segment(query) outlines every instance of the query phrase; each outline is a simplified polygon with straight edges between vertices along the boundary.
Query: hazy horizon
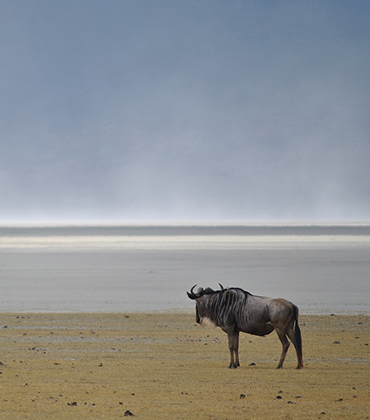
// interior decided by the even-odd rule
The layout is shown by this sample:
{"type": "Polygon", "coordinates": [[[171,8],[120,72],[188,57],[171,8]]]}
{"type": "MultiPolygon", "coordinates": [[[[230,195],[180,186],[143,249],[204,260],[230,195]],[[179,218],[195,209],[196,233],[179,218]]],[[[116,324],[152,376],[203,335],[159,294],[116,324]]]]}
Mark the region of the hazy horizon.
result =
{"type": "Polygon", "coordinates": [[[370,3],[356,0],[351,2],[333,0],[308,2],[216,0],[194,1],[128,1],[66,0],[60,3],[41,0],[16,0],[0,4],[1,111],[0,138],[0,224],[64,224],[299,223],[357,223],[370,220],[370,26],[370,3]]]}
{"type": "Polygon", "coordinates": [[[225,220],[215,221],[195,221],[188,221],[184,220],[180,221],[157,221],[153,220],[141,221],[104,221],[90,220],[88,221],[14,221],[0,222],[0,228],[70,228],[132,228],[139,228],[152,227],[156,228],[179,227],[190,227],[199,228],[204,227],[208,228],[227,227],[254,227],[258,228],[273,227],[303,228],[316,227],[320,228],[331,227],[357,227],[370,228],[370,220],[356,221],[344,221],[339,220],[335,221],[301,220],[291,221],[293,220],[267,221],[229,221],[225,220]]]}

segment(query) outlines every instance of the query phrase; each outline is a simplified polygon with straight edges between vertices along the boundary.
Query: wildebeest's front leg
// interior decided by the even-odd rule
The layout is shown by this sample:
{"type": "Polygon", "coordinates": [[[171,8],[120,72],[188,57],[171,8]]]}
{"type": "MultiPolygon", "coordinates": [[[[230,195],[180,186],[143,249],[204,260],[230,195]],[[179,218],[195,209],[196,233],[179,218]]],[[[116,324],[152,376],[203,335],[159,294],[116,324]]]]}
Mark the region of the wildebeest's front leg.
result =
{"type": "Polygon", "coordinates": [[[238,351],[239,343],[239,332],[232,331],[228,331],[227,330],[230,353],[230,363],[229,367],[230,369],[239,367],[240,366],[239,361],[239,355],[238,351]]]}

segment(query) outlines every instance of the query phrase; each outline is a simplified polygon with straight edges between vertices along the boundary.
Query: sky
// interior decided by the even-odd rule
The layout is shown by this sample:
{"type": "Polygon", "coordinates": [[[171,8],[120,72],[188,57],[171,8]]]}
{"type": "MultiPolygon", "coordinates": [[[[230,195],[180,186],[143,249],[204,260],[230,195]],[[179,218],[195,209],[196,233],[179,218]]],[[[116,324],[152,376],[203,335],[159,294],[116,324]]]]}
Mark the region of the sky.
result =
{"type": "Polygon", "coordinates": [[[168,223],[183,221],[195,222],[336,221],[370,221],[370,2],[363,0],[290,1],[270,0],[72,0],[2,0],[0,4],[0,151],[0,223],[37,222],[145,222],[168,223]]]}

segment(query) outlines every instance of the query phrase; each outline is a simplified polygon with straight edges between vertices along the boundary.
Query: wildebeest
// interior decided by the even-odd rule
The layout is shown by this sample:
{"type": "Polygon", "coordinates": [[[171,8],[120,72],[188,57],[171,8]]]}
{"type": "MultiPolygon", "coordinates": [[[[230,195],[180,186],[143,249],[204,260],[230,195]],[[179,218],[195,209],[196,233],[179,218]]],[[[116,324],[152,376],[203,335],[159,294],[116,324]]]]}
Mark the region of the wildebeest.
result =
{"type": "Polygon", "coordinates": [[[225,288],[220,284],[221,290],[214,290],[210,288],[200,288],[194,293],[195,284],[187,294],[189,298],[196,301],[196,322],[200,324],[209,323],[220,328],[227,333],[230,352],[230,368],[236,368],[240,365],[238,352],[239,342],[239,331],[259,336],[265,336],[275,330],[282,344],[282,353],[277,368],[282,368],[290,344],[288,338],[295,346],[298,362],[297,369],[303,368],[302,345],[301,333],[298,323],[298,307],[285,299],[275,299],[267,297],[255,296],[248,292],[236,287],[225,288]]]}

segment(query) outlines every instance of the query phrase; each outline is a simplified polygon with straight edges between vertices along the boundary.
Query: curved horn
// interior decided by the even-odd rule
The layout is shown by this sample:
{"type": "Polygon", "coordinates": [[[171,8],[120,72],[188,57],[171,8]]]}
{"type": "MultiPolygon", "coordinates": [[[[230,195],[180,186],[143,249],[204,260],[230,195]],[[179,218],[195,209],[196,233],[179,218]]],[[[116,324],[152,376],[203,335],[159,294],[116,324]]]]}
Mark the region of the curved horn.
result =
{"type": "Polygon", "coordinates": [[[222,291],[223,289],[224,291],[224,288],[221,283],[218,283],[222,291]]]}
{"type": "Polygon", "coordinates": [[[194,285],[191,289],[189,293],[188,291],[187,294],[189,298],[194,300],[195,299],[197,298],[197,295],[193,292],[194,288],[198,285],[194,285]]]}

